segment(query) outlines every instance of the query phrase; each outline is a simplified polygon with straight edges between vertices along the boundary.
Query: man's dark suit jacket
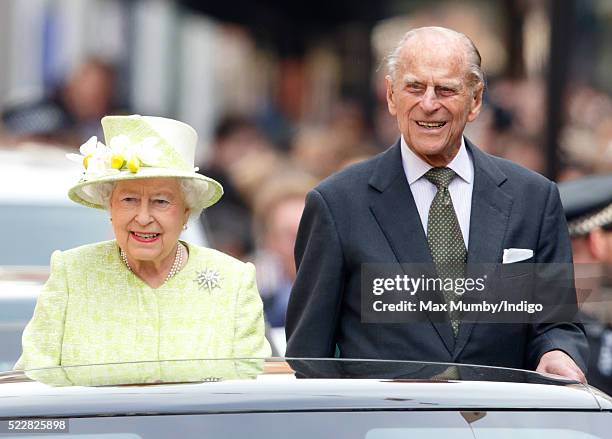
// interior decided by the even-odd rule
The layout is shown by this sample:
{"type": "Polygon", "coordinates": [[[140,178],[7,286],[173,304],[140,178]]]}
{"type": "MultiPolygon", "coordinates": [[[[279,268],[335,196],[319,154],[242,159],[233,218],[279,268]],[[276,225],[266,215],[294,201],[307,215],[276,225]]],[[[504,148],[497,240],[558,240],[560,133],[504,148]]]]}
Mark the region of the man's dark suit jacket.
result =
{"type": "MultiPolygon", "coordinates": [[[[541,356],[550,350],[559,349],[571,356],[584,371],[588,349],[582,325],[570,322],[493,324],[489,323],[463,323],[455,340],[449,321],[427,321],[416,323],[361,323],[361,264],[366,263],[432,263],[432,258],[414,200],[402,166],[399,140],[393,147],[371,159],[348,168],[326,179],[308,194],[296,242],[295,255],[298,271],[288,307],[286,328],[288,357],[321,357],[374,358],[467,363],[530,369],[535,369],[541,356]]],[[[508,161],[486,154],[466,140],[466,146],[474,164],[474,182],[472,198],[468,253],[468,263],[501,263],[504,248],[532,249],[535,255],[527,262],[572,264],[571,248],[561,203],[556,185],[542,176],[508,161]]],[[[568,296],[558,299],[576,305],[573,285],[568,296]]],[[[549,291],[535,291],[535,296],[553,294],[549,291]]]]}

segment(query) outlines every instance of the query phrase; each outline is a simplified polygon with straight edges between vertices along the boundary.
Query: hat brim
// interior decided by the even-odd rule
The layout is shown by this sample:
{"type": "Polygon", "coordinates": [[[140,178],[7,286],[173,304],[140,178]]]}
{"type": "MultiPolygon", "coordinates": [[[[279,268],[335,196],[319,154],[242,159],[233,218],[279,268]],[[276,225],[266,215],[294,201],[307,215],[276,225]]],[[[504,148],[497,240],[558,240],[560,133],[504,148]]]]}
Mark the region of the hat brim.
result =
{"type": "Polygon", "coordinates": [[[68,193],[69,198],[73,201],[84,206],[99,209],[106,209],[106,207],[87,193],[86,188],[103,183],[112,183],[120,181],[131,180],[154,178],[166,178],[189,179],[202,187],[202,195],[195,206],[191,206],[192,209],[199,210],[209,207],[216,203],[223,196],[223,189],[220,183],[211,178],[192,171],[185,171],[167,168],[141,167],[136,174],[128,170],[86,181],[81,181],[70,189],[68,193]]]}

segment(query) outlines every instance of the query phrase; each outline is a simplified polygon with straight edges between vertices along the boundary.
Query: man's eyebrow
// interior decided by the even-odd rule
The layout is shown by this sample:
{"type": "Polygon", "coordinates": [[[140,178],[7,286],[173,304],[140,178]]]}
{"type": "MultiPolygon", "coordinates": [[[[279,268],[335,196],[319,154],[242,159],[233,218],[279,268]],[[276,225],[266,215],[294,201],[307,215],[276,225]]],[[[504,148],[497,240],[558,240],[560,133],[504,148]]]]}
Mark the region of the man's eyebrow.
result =
{"type": "MultiPolygon", "coordinates": [[[[443,80],[435,84],[435,87],[449,88],[456,89],[462,89],[462,82],[459,80],[454,80],[448,79],[450,80],[443,80]]],[[[402,77],[403,84],[407,85],[410,84],[424,84],[424,82],[420,81],[415,75],[407,74],[402,77]]]]}
{"type": "Polygon", "coordinates": [[[403,83],[406,84],[420,83],[420,82],[417,77],[413,76],[415,75],[405,74],[402,78],[403,83]]]}
{"type": "Polygon", "coordinates": [[[453,89],[454,90],[458,90],[462,88],[462,83],[459,81],[446,81],[438,84],[436,84],[436,87],[453,89]]]}

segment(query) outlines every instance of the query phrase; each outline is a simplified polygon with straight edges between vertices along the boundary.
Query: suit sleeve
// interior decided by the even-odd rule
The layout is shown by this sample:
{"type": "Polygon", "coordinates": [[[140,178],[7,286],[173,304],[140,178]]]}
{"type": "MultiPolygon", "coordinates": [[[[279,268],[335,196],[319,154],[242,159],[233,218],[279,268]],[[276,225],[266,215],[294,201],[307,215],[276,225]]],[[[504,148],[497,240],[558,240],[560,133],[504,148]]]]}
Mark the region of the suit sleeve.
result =
{"type": "Polygon", "coordinates": [[[344,258],[341,244],[334,220],[328,205],[319,191],[313,190],[308,194],[296,241],[295,256],[297,275],[291,294],[287,311],[286,325],[287,347],[286,356],[291,357],[322,358],[334,356],[336,345],[336,331],[342,298],[344,279],[344,258]]]}
{"type": "Polygon", "coordinates": [[[550,350],[561,350],[570,356],[585,373],[588,359],[588,345],[583,325],[577,322],[577,300],[575,288],[570,240],[557,186],[551,182],[536,253],[537,281],[534,291],[534,302],[544,304],[544,314],[532,323],[527,360],[531,367],[536,368],[542,355],[550,350]]]}
{"type": "Polygon", "coordinates": [[[63,256],[60,251],[56,251],[51,255],[50,276],[39,295],[33,316],[24,330],[22,338],[22,354],[15,366],[14,370],[26,370],[60,365],[64,327],[68,296],[66,277],[63,256]]]}

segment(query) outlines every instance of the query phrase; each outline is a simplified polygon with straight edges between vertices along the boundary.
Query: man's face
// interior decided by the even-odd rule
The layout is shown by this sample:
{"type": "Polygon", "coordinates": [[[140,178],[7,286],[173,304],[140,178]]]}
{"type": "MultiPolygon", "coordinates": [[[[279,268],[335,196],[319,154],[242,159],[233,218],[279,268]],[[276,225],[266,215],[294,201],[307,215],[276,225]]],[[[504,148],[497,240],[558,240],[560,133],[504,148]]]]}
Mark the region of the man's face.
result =
{"type": "Polygon", "coordinates": [[[406,142],[415,154],[433,166],[446,166],[459,150],[462,134],[466,123],[474,120],[480,112],[482,101],[482,86],[470,87],[467,81],[468,66],[464,47],[461,43],[434,35],[413,38],[408,41],[402,50],[395,78],[387,77],[387,99],[389,112],[397,118],[399,128],[406,142]]]}
{"type": "Polygon", "coordinates": [[[305,203],[304,198],[296,196],[284,200],[278,203],[267,215],[266,246],[278,256],[282,262],[285,270],[285,274],[289,276],[291,280],[295,279],[296,270],[294,260],[294,253],[295,241],[305,203]]]}
{"type": "Polygon", "coordinates": [[[612,227],[607,226],[602,228],[598,228],[592,231],[590,235],[592,252],[596,260],[612,270],[612,227]]]}

